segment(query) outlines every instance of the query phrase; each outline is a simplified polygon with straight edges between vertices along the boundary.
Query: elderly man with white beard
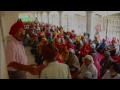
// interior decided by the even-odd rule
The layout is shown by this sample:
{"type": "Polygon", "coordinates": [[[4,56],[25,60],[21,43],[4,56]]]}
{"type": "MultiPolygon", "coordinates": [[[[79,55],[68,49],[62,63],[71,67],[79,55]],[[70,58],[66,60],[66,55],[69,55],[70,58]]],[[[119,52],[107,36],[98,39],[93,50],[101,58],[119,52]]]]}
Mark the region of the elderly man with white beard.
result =
{"type": "Polygon", "coordinates": [[[88,71],[92,73],[92,79],[97,79],[98,73],[98,72],[94,64],[94,62],[92,57],[93,56],[87,55],[83,58],[83,64],[82,64],[80,72],[81,72],[78,76],[79,79],[83,79],[84,78],[84,74],[88,71]]]}

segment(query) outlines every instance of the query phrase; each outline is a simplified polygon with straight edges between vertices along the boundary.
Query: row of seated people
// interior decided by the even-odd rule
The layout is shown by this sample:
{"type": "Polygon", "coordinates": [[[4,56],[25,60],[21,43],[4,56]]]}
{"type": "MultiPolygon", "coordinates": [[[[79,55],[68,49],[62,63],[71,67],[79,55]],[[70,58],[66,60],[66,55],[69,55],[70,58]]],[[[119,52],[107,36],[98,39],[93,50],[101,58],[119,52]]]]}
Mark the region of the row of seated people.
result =
{"type": "Polygon", "coordinates": [[[93,41],[93,42],[96,46],[96,50],[101,53],[103,53],[105,51],[109,51],[111,56],[115,56],[115,54],[119,51],[117,50],[119,45],[119,40],[118,42],[114,36],[113,39],[110,41],[105,40],[107,39],[103,39],[101,43],[100,41],[97,37],[96,35],[95,38],[93,41]]]}
{"type": "MultiPolygon", "coordinates": [[[[105,54],[105,58],[104,58],[101,60],[101,63],[99,63],[99,58],[98,58],[98,55],[95,53],[93,55],[95,59],[94,60],[97,60],[94,62],[95,66],[96,66],[98,73],[98,77],[97,78],[100,78],[100,72],[101,72],[101,76],[104,75],[107,69],[109,68],[109,66],[111,64],[112,58],[110,57],[110,54],[107,55],[105,54]],[[102,67],[101,67],[101,69],[100,69],[100,65],[99,64],[101,64],[102,67]],[[108,62],[110,62],[109,64],[108,62]],[[105,61],[108,60],[108,61],[105,61]],[[104,60],[104,59],[106,59],[104,60]],[[111,60],[109,61],[109,60],[111,60]],[[103,65],[103,66],[102,66],[103,65]]],[[[59,50],[57,50],[58,54],[57,54],[57,59],[60,63],[62,63],[64,62],[67,61],[66,64],[68,64],[69,66],[72,67],[70,66],[68,61],[70,61],[70,62],[74,62],[74,58],[75,58],[75,63],[78,57],[76,57],[76,55],[73,55],[73,58],[69,56],[70,55],[70,53],[68,53],[69,51],[67,50],[67,47],[64,47],[63,52],[60,55],[59,50]],[[65,58],[63,60],[61,59],[62,58],[62,56],[65,58]],[[69,57],[69,59],[66,60],[67,57],[69,57]],[[65,61],[62,61],[65,60],[65,61]],[[61,56],[61,55],[63,55],[61,56]]],[[[77,70],[76,68],[73,69],[73,72],[71,71],[72,74],[73,74],[73,77],[74,77],[74,73],[77,72],[76,70],[77,70]],[[75,69],[75,71],[74,70],[75,69]]],[[[44,38],[41,40],[46,41],[46,39],[44,38]]],[[[40,58],[37,60],[40,61],[40,58]]],[[[77,63],[78,64],[78,67],[79,67],[79,63],[77,63]]],[[[80,70],[79,68],[77,69],[80,70]]],[[[42,58],[42,55],[41,55],[42,58]]],[[[41,53],[39,52],[39,53],[41,53]]],[[[78,60],[79,61],[79,59],[78,60]]],[[[94,49],[94,48],[93,48],[94,49]]],[[[75,53],[74,53],[75,54],[75,53]]],[[[42,63],[42,62],[41,62],[42,63]]],[[[72,70],[72,69],[71,69],[72,70]]]]}
{"type": "Polygon", "coordinates": [[[92,55],[87,55],[82,59],[83,61],[83,63],[80,67],[79,62],[79,61],[73,49],[69,49],[69,56],[67,62],[63,63],[64,62],[59,62],[58,57],[58,50],[57,50],[51,45],[47,44],[49,45],[45,45],[42,50],[42,53],[44,60],[45,58],[44,62],[44,66],[43,64],[41,69],[41,64],[38,68],[40,71],[40,78],[43,79],[45,79],[50,78],[55,79],[53,78],[62,79],[60,78],[65,79],[63,78],[68,79],[85,79],[83,78],[90,79],[101,79],[99,78],[106,79],[120,79],[120,68],[119,66],[120,64],[116,62],[113,62],[112,59],[110,61],[109,57],[110,59],[110,54],[109,52],[105,52],[104,54],[105,56],[101,62],[99,62],[95,53],[92,53],[92,55]],[[68,66],[69,68],[66,69],[64,65],[68,66]],[[99,76],[100,74],[101,76],[101,77],[99,76]],[[101,75],[102,74],[104,75],[101,75]]]}
{"type": "MultiPolygon", "coordinates": [[[[40,39],[38,42],[38,37],[35,35],[33,35],[32,49],[30,50],[35,50],[35,59],[38,66],[41,72],[40,71],[40,78],[45,78],[42,73],[43,71],[45,74],[45,68],[48,68],[48,64],[50,64],[51,63],[45,60],[49,60],[54,52],[53,52],[55,48],[55,51],[56,55],[50,60],[54,60],[50,62],[53,62],[57,60],[57,61],[62,64],[63,63],[69,66],[70,73],[69,77],[69,79],[71,74],[72,78],[80,78],[82,79],[87,73],[87,75],[91,73],[92,77],[91,79],[95,79],[100,78],[105,75],[105,74],[109,68],[110,68],[114,61],[113,60],[111,57],[111,53],[107,52],[109,51],[104,50],[101,52],[104,52],[105,51],[104,56],[104,57],[101,61],[97,52],[98,51],[103,49],[98,49],[102,46],[105,46],[101,43],[97,44],[91,41],[89,37],[91,35],[87,34],[87,39],[85,35],[80,37],[74,37],[71,40],[70,35],[73,34],[75,36],[73,31],[68,33],[63,33],[62,29],[56,36],[54,34],[52,33],[56,31],[51,30],[50,34],[46,35],[44,31],[40,35],[40,39]],[[44,69],[41,71],[41,64],[44,69]],[[96,44],[97,48],[96,49],[94,44],[96,44]],[[50,46],[48,49],[47,45],[50,46]],[[53,36],[53,34],[54,35],[54,39],[53,36]],[[46,46],[46,48],[43,47],[46,46]],[[44,51],[44,55],[43,53],[44,51]],[[43,64],[45,65],[42,65],[43,64]]],[[[51,78],[49,76],[49,74],[47,78],[51,78]]],[[[104,42],[105,42],[104,38],[103,41],[104,42]]],[[[59,70],[55,73],[59,72],[59,70]]],[[[112,42],[114,43],[113,40],[112,42]]],[[[119,73],[118,76],[119,78],[119,73]]],[[[49,70],[48,72],[50,72],[49,70]]],[[[63,72],[65,72],[64,70],[63,72]]],[[[95,38],[96,40],[96,37],[95,38]]]]}

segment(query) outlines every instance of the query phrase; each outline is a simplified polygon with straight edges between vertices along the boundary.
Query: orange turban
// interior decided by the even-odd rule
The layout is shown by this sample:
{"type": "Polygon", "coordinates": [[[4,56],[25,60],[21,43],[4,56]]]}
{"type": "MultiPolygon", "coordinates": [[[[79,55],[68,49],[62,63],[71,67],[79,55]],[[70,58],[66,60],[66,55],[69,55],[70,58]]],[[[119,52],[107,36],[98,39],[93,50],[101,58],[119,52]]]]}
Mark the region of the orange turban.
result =
{"type": "Polygon", "coordinates": [[[81,36],[81,39],[84,39],[84,36],[81,36]]]}
{"type": "Polygon", "coordinates": [[[18,29],[23,28],[24,30],[24,25],[22,21],[18,21],[12,25],[9,33],[11,35],[15,35],[18,30],[18,29]]]}

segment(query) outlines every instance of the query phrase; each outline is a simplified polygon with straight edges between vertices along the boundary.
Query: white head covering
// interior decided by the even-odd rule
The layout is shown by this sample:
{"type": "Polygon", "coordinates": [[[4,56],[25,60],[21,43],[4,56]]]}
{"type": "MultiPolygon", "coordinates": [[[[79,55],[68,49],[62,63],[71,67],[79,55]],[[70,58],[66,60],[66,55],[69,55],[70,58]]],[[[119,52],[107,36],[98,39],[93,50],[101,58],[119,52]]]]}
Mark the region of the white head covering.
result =
{"type": "Polygon", "coordinates": [[[86,71],[83,77],[88,79],[92,79],[92,73],[88,71],[86,71]]]}
{"type": "Polygon", "coordinates": [[[91,48],[95,48],[95,44],[91,44],[90,46],[91,48]]]}
{"type": "Polygon", "coordinates": [[[87,42],[87,39],[83,39],[83,42],[87,42]]]}
{"type": "Polygon", "coordinates": [[[83,43],[80,39],[80,44],[84,44],[83,43]]]}
{"type": "Polygon", "coordinates": [[[88,42],[87,39],[84,39],[83,41],[83,45],[84,44],[88,42]]]}
{"type": "Polygon", "coordinates": [[[92,64],[93,63],[94,63],[93,57],[90,55],[86,55],[83,59],[83,63],[85,58],[86,60],[86,58],[90,60],[92,64]]]}
{"type": "Polygon", "coordinates": [[[70,47],[69,52],[70,52],[74,54],[75,54],[75,51],[71,48],[70,47]]]}

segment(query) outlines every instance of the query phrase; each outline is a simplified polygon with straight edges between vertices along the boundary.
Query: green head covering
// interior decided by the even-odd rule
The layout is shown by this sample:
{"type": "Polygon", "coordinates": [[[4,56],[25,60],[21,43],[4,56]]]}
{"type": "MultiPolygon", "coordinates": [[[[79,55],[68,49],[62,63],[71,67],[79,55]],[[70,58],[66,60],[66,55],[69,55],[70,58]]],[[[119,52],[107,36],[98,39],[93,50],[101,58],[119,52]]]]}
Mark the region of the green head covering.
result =
{"type": "Polygon", "coordinates": [[[109,55],[110,57],[110,52],[109,51],[105,51],[104,54],[105,55],[109,55]]]}

